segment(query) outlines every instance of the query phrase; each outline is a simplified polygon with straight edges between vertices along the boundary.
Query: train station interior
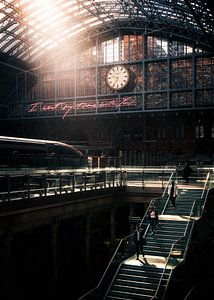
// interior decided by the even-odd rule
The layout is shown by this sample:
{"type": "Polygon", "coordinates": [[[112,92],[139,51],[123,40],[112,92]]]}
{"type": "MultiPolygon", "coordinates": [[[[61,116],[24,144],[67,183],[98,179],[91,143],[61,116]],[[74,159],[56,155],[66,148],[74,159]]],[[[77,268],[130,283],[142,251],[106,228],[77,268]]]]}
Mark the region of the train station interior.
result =
{"type": "Polygon", "coordinates": [[[32,0],[1,0],[0,6],[0,299],[5,300],[44,300],[137,300],[191,300],[212,299],[206,295],[212,294],[214,283],[214,66],[214,12],[211,0],[32,0]],[[139,224],[146,242],[143,246],[143,252],[136,260],[135,227],[139,224]],[[158,220],[154,231],[148,216],[152,206],[157,210],[158,220]],[[175,206],[172,200],[172,184],[175,200],[175,206]]]}

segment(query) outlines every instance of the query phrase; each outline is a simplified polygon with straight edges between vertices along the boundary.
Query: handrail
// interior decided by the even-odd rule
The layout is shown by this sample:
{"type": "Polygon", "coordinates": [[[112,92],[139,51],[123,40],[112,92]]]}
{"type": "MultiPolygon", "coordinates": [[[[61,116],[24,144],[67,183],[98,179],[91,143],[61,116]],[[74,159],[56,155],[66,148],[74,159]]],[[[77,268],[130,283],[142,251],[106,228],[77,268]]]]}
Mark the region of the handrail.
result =
{"type": "Polygon", "coordinates": [[[191,296],[192,292],[194,291],[196,287],[194,286],[193,286],[185,297],[184,300],[188,300],[189,296],[191,296]]]}
{"type": "Polygon", "coordinates": [[[208,183],[210,176],[210,171],[209,171],[206,178],[205,184],[203,189],[202,194],[200,199],[203,199],[205,193],[205,189],[206,191],[206,193],[205,200],[202,206],[201,214],[203,214],[206,204],[208,196],[209,190],[209,189],[206,190],[206,187],[208,183]]]}
{"type": "MultiPolygon", "coordinates": [[[[151,206],[154,205],[155,202],[159,199],[163,199],[163,197],[164,197],[167,190],[168,186],[171,181],[171,179],[173,176],[174,172],[172,172],[165,188],[163,192],[161,197],[156,198],[152,200],[151,201],[146,210],[144,216],[141,221],[140,224],[140,228],[144,222],[144,221],[148,214],[148,212],[151,206]]],[[[144,233],[144,235],[145,237],[149,228],[149,223],[147,227],[147,228],[144,233]]]]}
{"type": "MultiPolygon", "coordinates": [[[[189,245],[189,242],[192,236],[193,226],[193,224],[190,230],[190,231],[187,241],[186,246],[184,252],[183,258],[185,259],[187,254],[187,245],[189,245]]],[[[192,209],[190,215],[189,221],[188,221],[187,225],[189,225],[191,218],[191,214],[192,216],[193,209],[196,204],[197,200],[195,200],[193,204],[192,209]]],[[[187,230],[188,226],[186,226],[185,233],[183,237],[181,238],[185,237],[187,230]]]]}
{"type": "Polygon", "coordinates": [[[166,267],[168,263],[170,258],[170,254],[174,246],[174,244],[178,241],[175,241],[172,245],[169,252],[169,255],[168,255],[166,263],[160,278],[159,281],[158,285],[156,289],[156,291],[152,298],[151,299],[151,300],[156,299],[158,291],[159,291],[160,285],[164,275],[166,268],[166,267]]]}
{"type": "MultiPolygon", "coordinates": [[[[187,230],[188,229],[191,218],[192,213],[194,206],[196,202],[196,200],[195,200],[192,206],[190,214],[190,217],[186,225],[185,230],[183,236],[176,240],[172,245],[169,252],[169,255],[168,255],[166,263],[161,275],[158,285],[156,289],[156,291],[153,297],[152,296],[152,300],[156,297],[160,287],[161,283],[162,280],[167,266],[170,258],[171,256],[172,249],[174,248],[175,244],[179,242],[181,240],[186,236],[187,230]]],[[[185,254],[184,257],[186,256],[185,254]]],[[[192,230],[191,231],[192,233],[192,230]]],[[[185,252],[186,254],[186,251],[185,252]]],[[[168,285],[168,282],[167,283],[168,285]]]]}
{"type": "Polygon", "coordinates": [[[210,170],[207,174],[204,186],[201,197],[201,200],[203,198],[206,188],[207,184],[209,180],[210,174],[210,170]]]}
{"type": "MultiPolygon", "coordinates": [[[[172,172],[167,184],[166,189],[165,187],[164,194],[168,189],[169,185],[171,182],[174,175],[174,172],[172,172]]],[[[168,204],[169,200],[169,195],[167,199],[167,200],[161,213],[162,214],[163,214],[168,204]]]]}
{"type": "Polygon", "coordinates": [[[74,171],[70,172],[65,170],[66,171],[51,173],[39,173],[24,175],[0,175],[0,183],[1,187],[0,196],[0,202],[5,201],[3,202],[9,201],[34,198],[37,197],[41,197],[52,196],[53,194],[72,193],[82,191],[101,188],[100,189],[116,187],[125,187],[126,184],[121,178],[123,179],[123,175],[122,171],[114,171],[114,175],[115,176],[111,177],[109,171],[92,172],[74,171]]]}
{"type": "MultiPolygon", "coordinates": [[[[158,291],[159,291],[162,280],[171,255],[172,250],[176,244],[184,238],[186,237],[187,231],[189,227],[189,223],[190,223],[194,208],[198,200],[195,200],[192,205],[192,207],[189,215],[189,219],[186,225],[184,233],[182,237],[181,237],[173,243],[170,249],[165,266],[162,273],[155,293],[151,300],[152,300],[156,299],[158,291]]],[[[190,239],[192,235],[193,230],[193,226],[192,224],[190,231],[186,245],[183,256],[183,260],[185,260],[187,253],[187,246],[189,243],[190,239]]],[[[201,197],[200,198],[201,200],[204,196],[204,192],[205,194],[207,184],[210,176],[210,170],[207,175],[201,197]]],[[[207,192],[205,202],[206,202],[208,194],[207,192]]],[[[169,278],[168,280],[167,284],[168,286],[169,278]]],[[[191,290],[190,293],[192,290],[191,288],[191,290]]],[[[171,177],[170,178],[171,180],[171,177]]]]}
{"type": "Polygon", "coordinates": [[[105,300],[107,296],[109,291],[110,291],[112,285],[120,269],[121,265],[121,263],[120,263],[117,269],[117,270],[114,275],[108,288],[104,296],[103,300],[105,300]]]}
{"type": "MultiPolygon", "coordinates": [[[[80,300],[85,298],[83,297],[85,297],[93,292],[98,289],[108,270],[116,255],[123,241],[124,241],[134,235],[133,234],[133,233],[121,239],[111,259],[102,276],[99,282],[96,287],[95,287],[79,298],[77,299],[80,300]]],[[[141,227],[148,213],[148,210],[151,205],[151,202],[147,209],[140,223],[140,225],[141,227]]],[[[144,238],[146,236],[149,226],[149,224],[148,224],[144,234],[144,238]]],[[[110,288],[111,286],[113,281],[111,281],[110,288]]]]}
{"type": "MultiPolygon", "coordinates": [[[[169,255],[168,255],[166,264],[161,275],[156,291],[152,299],[155,299],[160,288],[161,283],[171,256],[172,251],[176,244],[180,242],[182,239],[186,237],[187,231],[189,227],[189,223],[190,223],[194,208],[196,204],[196,199],[192,205],[192,207],[190,213],[190,217],[186,225],[186,227],[183,236],[181,237],[173,243],[170,249],[169,255]]],[[[96,287],[92,289],[85,294],[80,297],[79,300],[83,299],[88,295],[94,292],[99,288],[111,265],[120,247],[124,241],[134,235],[133,234],[133,233],[129,235],[120,240],[120,241],[109,263],[96,287]]],[[[141,218],[140,226],[142,227],[146,217],[148,213],[149,208],[159,199],[163,199],[165,195],[169,185],[175,173],[173,172],[172,172],[165,188],[163,192],[162,196],[152,200],[148,206],[142,219],[141,218]]],[[[106,297],[119,270],[121,265],[121,263],[120,263],[114,276],[105,294],[105,298],[106,297]]],[[[169,199],[169,197],[168,197],[164,206],[162,213],[164,212],[168,203],[169,199]]],[[[146,236],[149,228],[149,224],[148,224],[143,235],[146,236]]],[[[192,225],[190,232],[189,238],[187,242],[188,244],[191,235],[192,235],[193,226],[192,225]]],[[[185,249],[183,257],[185,258],[186,256],[187,251],[187,247],[185,247],[185,249]]],[[[205,182],[204,191],[209,177],[207,175],[206,184],[205,182]]]]}
{"type": "Polygon", "coordinates": [[[99,288],[100,285],[108,270],[116,255],[123,241],[124,241],[133,235],[134,234],[131,234],[121,239],[111,259],[102,276],[99,282],[96,287],[92,289],[85,294],[83,295],[79,298],[77,299],[79,300],[84,299],[84,297],[88,295],[94,291],[99,288]]]}
{"type": "MultiPolygon", "coordinates": [[[[123,241],[133,236],[133,233],[121,239],[111,259],[102,276],[99,282],[96,287],[95,287],[79,298],[77,299],[80,300],[81,300],[85,298],[85,297],[93,292],[99,288],[102,282],[110,267],[110,266],[114,259],[123,241]]],[[[163,192],[161,197],[156,198],[152,200],[151,201],[147,208],[143,217],[141,220],[140,225],[141,228],[148,214],[148,211],[149,209],[157,199],[161,199],[165,196],[166,190],[170,181],[170,180],[174,173],[172,171],[172,173],[169,180],[167,185],[163,192]]],[[[146,228],[144,233],[144,237],[146,236],[150,225],[149,223],[146,228]]],[[[113,281],[111,281],[109,288],[111,287],[113,281]]]]}

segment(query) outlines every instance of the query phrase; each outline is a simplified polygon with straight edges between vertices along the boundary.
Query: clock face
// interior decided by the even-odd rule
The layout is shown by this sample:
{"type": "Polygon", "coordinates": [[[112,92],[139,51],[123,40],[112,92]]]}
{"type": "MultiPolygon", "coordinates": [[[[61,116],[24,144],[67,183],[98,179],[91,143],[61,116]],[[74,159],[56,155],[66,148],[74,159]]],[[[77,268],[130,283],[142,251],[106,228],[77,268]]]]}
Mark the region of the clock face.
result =
{"type": "Polygon", "coordinates": [[[125,66],[121,65],[119,65],[111,67],[107,73],[107,83],[110,88],[114,90],[120,90],[127,86],[127,85],[129,82],[130,76],[129,71],[125,66]]]}

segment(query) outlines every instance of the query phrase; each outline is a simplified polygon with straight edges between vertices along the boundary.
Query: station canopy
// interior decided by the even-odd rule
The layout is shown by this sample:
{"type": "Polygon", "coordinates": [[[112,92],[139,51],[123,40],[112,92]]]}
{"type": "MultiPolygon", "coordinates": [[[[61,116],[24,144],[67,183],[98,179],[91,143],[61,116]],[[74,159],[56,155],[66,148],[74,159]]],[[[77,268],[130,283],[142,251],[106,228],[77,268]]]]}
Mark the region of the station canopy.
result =
{"type": "Polygon", "coordinates": [[[45,57],[59,53],[65,49],[72,49],[76,48],[87,41],[95,41],[98,37],[115,36],[124,31],[136,32],[143,32],[149,35],[160,35],[184,41],[191,44],[195,43],[198,46],[207,50],[213,50],[214,32],[214,13],[212,9],[212,0],[111,0],[40,0],[1,0],[0,5],[0,54],[6,55],[11,57],[11,61],[15,59],[34,64],[44,61],[45,57]]]}

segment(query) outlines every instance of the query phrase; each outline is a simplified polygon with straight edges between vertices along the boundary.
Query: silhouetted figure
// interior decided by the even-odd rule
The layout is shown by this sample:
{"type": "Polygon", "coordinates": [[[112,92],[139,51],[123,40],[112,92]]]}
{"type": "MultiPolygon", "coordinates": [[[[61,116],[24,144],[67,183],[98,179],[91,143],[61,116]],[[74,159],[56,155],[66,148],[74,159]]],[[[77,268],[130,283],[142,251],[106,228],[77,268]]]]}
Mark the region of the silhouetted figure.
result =
{"type": "Polygon", "coordinates": [[[176,198],[178,194],[178,189],[176,183],[175,185],[175,181],[173,181],[172,181],[170,186],[169,184],[168,191],[169,198],[171,202],[171,203],[173,206],[174,208],[175,206],[175,204],[176,198]]]}
{"type": "Polygon", "coordinates": [[[185,167],[183,169],[183,178],[187,184],[188,182],[189,184],[189,177],[193,172],[192,168],[190,167],[189,162],[186,162],[185,167]]]}
{"type": "Polygon", "coordinates": [[[138,223],[135,228],[133,238],[136,248],[136,252],[137,258],[135,259],[139,259],[139,256],[140,250],[144,258],[144,253],[143,248],[144,240],[143,231],[140,227],[138,223]]]}
{"type": "Polygon", "coordinates": [[[152,232],[153,235],[155,233],[158,222],[158,213],[156,209],[154,208],[156,207],[151,206],[148,212],[148,217],[152,232]]]}

